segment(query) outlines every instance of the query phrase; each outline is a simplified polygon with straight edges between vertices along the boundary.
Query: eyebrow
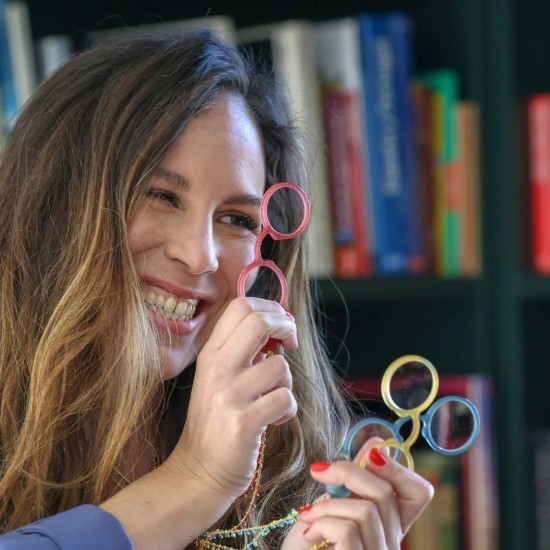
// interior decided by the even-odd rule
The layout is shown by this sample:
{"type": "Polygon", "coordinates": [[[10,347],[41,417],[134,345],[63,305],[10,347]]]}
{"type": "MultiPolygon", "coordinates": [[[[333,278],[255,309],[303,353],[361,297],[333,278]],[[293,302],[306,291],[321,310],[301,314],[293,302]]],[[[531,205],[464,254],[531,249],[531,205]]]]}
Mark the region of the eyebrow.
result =
{"type": "MultiPolygon", "coordinates": [[[[166,181],[175,185],[185,191],[189,191],[191,185],[188,179],[182,175],[178,173],[159,166],[157,166],[153,172],[153,177],[158,177],[166,181]]],[[[255,195],[256,194],[242,193],[244,194],[231,195],[225,202],[226,204],[235,205],[248,204],[260,208],[263,196],[255,195]]]]}
{"type": "Polygon", "coordinates": [[[189,181],[182,175],[176,172],[171,171],[164,168],[158,165],[153,172],[153,177],[158,177],[181,188],[182,190],[187,191],[189,190],[191,186],[189,181]]]}

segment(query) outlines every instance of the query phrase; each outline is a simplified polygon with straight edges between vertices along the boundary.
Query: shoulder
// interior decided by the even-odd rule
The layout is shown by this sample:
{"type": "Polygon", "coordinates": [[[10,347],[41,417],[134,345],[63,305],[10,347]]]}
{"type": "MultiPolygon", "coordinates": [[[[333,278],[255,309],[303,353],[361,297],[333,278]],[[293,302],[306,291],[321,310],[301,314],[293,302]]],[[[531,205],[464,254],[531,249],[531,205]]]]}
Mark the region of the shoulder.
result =
{"type": "Polygon", "coordinates": [[[118,520],[113,516],[97,506],[86,504],[43,519],[0,536],[0,550],[34,549],[39,550],[99,550],[132,550],[133,546],[129,538],[118,520]]]}

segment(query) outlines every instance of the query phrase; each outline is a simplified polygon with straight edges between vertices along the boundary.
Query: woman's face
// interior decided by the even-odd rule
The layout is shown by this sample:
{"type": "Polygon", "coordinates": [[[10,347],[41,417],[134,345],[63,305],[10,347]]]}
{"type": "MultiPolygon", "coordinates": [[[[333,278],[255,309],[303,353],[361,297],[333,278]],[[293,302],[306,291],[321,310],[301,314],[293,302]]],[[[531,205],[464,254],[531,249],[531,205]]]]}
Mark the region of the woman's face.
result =
{"type": "Polygon", "coordinates": [[[129,224],[129,243],[134,262],[143,287],[143,298],[147,303],[150,318],[159,329],[163,379],[168,379],[177,375],[193,361],[209,337],[217,321],[232,299],[237,296],[237,283],[240,272],[253,258],[255,240],[260,230],[260,204],[265,184],[265,166],[261,137],[241,98],[228,95],[219,99],[213,108],[198,115],[188,126],[180,139],[169,151],[148,184],[147,193],[129,224]]]}

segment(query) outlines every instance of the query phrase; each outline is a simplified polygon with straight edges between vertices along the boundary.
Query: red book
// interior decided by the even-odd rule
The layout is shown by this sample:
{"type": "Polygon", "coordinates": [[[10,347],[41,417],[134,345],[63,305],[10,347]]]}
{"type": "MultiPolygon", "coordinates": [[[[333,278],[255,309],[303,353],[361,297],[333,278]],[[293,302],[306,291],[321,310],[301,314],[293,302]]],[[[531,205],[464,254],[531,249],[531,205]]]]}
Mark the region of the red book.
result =
{"type": "Polygon", "coordinates": [[[532,260],[533,268],[538,274],[550,275],[550,94],[537,94],[527,99],[527,118],[529,161],[529,181],[531,206],[532,260]]]}
{"type": "Polygon", "coordinates": [[[364,277],[372,273],[371,223],[364,149],[362,74],[358,20],[352,17],[321,22],[315,25],[315,42],[318,69],[323,97],[323,115],[327,148],[334,247],[335,272],[340,277],[364,277]]]}
{"type": "Polygon", "coordinates": [[[419,81],[414,81],[411,87],[413,112],[415,119],[415,141],[417,157],[417,164],[416,191],[418,199],[420,218],[420,227],[424,246],[425,266],[426,272],[430,274],[436,274],[437,243],[436,238],[436,207],[435,200],[436,196],[435,151],[434,143],[435,125],[434,92],[419,81]]]}
{"type": "Polygon", "coordinates": [[[368,215],[365,209],[365,199],[364,173],[362,161],[360,97],[355,93],[340,91],[329,93],[325,92],[323,103],[329,166],[334,238],[335,268],[336,274],[341,277],[363,277],[372,273],[369,238],[368,215]]]}

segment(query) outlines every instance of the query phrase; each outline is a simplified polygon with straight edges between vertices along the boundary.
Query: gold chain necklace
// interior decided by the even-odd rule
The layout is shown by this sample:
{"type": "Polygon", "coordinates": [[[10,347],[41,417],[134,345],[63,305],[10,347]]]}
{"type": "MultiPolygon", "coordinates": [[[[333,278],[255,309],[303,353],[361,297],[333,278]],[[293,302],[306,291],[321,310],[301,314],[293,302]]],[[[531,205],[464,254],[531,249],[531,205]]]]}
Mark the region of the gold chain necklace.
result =
{"type": "MultiPolygon", "coordinates": [[[[131,482],[129,478],[124,474],[123,474],[118,467],[114,466],[111,478],[120,489],[127,487],[131,482]]],[[[160,464],[160,458],[159,453],[155,447],[154,449],[154,453],[150,464],[149,471],[152,471],[157,468],[160,464]]]]}

